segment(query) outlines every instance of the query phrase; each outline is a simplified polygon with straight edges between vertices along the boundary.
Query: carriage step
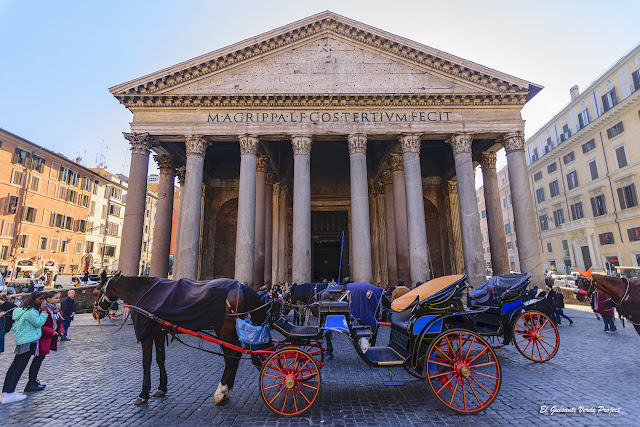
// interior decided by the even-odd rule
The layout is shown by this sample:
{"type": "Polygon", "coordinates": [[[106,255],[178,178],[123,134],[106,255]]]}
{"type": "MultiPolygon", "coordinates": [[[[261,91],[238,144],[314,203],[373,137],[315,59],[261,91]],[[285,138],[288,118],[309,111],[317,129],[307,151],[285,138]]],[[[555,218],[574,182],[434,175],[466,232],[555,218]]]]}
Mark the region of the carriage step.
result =
{"type": "Polygon", "coordinates": [[[365,357],[370,361],[382,366],[403,365],[406,359],[402,356],[392,348],[388,347],[370,347],[365,354],[365,357]]]}

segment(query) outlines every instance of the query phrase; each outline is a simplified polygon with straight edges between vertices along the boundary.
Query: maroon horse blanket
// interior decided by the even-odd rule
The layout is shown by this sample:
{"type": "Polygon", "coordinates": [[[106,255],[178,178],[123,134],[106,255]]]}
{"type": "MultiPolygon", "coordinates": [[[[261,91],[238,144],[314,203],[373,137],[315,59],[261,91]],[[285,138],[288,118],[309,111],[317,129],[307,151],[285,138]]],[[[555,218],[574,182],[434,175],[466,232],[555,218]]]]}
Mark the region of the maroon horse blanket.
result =
{"type": "MultiPolygon", "coordinates": [[[[220,279],[199,282],[186,279],[174,280],[157,278],[153,281],[140,297],[135,305],[167,321],[191,330],[209,330],[221,327],[225,319],[227,294],[234,289],[243,294],[243,285],[232,279],[220,279]]],[[[150,332],[155,322],[147,317],[133,311],[132,316],[136,336],[139,341],[144,340],[150,332]]]]}
{"type": "Polygon", "coordinates": [[[633,322],[637,323],[640,319],[640,279],[631,278],[633,279],[628,279],[629,286],[626,294],[621,301],[621,308],[620,310],[623,315],[633,322]]]}

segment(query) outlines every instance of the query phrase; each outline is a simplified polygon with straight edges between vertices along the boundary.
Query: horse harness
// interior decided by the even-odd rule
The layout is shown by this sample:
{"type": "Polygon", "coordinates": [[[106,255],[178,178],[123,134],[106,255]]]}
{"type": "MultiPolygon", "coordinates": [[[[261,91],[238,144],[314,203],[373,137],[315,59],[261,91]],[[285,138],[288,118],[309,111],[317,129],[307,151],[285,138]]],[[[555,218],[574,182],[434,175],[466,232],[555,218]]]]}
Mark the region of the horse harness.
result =
{"type": "MultiPolygon", "coordinates": [[[[634,321],[632,312],[629,306],[632,304],[632,299],[629,291],[630,289],[630,284],[627,278],[622,278],[626,286],[625,291],[622,297],[617,301],[613,298],[609,298],[617,308],[621,315],[627,318],[633,325],[640,326],[640,322],[634,321]]],[[[597,285],[594,277],[584,277],[589,281],[590,285],[588,291],[591,291],[593,298],[593,292],[597,290],[597,285]],[[593,291],[590,290],[593,288],[593,291]]]]}

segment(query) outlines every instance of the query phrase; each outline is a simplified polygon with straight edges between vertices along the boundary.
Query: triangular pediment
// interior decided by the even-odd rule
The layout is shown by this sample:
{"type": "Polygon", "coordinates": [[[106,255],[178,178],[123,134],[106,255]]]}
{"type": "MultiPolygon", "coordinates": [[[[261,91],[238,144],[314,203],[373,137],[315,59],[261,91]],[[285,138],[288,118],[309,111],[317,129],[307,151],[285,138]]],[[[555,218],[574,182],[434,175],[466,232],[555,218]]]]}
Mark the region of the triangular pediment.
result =
{"type": "Polygon", "coordinates": [[[416,94],[427,97],[439,94],[464,96],[476,94],[511,97],[521,104],[536,94],[542,87],[514,77],[327,11],[132,81],[110,88],[111,92],[128,106],[136,102],[153,102],[160,97],[175,99],[180,96],[285,94],[290,95],[319,94],[416,94]]]}

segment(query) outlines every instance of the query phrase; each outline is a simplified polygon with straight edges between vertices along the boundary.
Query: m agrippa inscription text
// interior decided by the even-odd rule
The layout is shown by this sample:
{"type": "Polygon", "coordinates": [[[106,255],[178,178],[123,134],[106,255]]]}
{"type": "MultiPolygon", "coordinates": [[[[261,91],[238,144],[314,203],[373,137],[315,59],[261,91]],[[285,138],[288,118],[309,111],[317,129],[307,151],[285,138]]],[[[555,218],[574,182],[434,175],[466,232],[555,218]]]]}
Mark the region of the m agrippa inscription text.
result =
{"type": "Polygon", "coordinates": [[[324,123],[331,122],[354,123],[383,123],[406,122],[444,122],[451,121],[452,112],[429,111],[391,112],[308,112],[291,111],[287,112],[228,112],[208,113],[207,123],[324,123]]]}

